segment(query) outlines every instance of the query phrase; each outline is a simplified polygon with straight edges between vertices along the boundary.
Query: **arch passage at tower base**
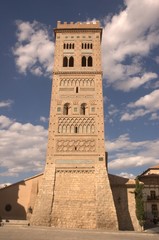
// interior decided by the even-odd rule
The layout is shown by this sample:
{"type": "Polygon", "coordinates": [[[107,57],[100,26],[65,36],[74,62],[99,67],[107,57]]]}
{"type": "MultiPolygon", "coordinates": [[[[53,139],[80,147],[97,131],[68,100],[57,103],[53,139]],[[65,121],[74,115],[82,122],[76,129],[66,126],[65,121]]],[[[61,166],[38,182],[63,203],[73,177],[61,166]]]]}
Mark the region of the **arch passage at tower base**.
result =
{"type": "Polygon", "coordinates": [[[56,40],[55,49],[54,63],[53,86],[51,100],[49,130],[46,164],[42,183],[40,187],[33,211],[31,220],[31,224],[36,225],[42,225],[66,228],[87,228],[91,229],[98,228],[102,228],[114,230],[118,229],[117,217],[106,168],[105,152],[104,129],[103,101],[102,86],[101,51],[101,39],[102,31],[99,22],[93,23],[58,23],[55,33],[56,40]]]}

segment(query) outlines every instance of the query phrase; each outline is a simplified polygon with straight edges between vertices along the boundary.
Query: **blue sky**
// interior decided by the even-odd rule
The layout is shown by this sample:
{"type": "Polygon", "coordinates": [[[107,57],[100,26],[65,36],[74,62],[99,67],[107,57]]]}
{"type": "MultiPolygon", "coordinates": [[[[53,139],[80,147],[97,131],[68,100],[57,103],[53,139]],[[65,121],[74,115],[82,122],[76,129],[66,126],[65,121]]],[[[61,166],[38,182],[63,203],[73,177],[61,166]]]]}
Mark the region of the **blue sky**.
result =
{"type": "Polygon", "coordinates": [[[51,81],[53,66],[54,42],[53,30],[58,20],[70,22],[99,20],[103,28],[102,51],[103,73],[103,84],[105,119],[105,133],[106,147],[109,157],[109,172],[120,176],[135,177],[149,167],[159,164],[159,79],[159,13],[159,0],[102,0],[98,1],[52,0],[26,0],[1,0],[0,6],[0,90],[0,184],[12,183],[42,172],[45,164],[45,160],[51,88],[51,81]]]}

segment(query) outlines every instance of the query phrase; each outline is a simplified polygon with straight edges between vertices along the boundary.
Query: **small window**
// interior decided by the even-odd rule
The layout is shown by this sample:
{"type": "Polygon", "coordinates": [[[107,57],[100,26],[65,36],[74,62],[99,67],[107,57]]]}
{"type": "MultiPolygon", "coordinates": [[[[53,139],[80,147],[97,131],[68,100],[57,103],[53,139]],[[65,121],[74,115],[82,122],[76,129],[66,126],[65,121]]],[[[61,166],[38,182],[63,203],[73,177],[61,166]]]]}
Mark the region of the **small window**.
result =
{"type": "Polygon", "coordinates": [[[61,112],[61,107],[57,107],[57,112],[61,112]]]}
{"type": "Polygon", "coordinates": [[[76,87],[76,93],[78,93],[78,87],[76,87]]]}
{"type": "Polygon", "coordinates": [[[156,192],[154,191],[150,191],[150,195],[152,200],[155,200],[156,198],[156,192]]]}
{"type": "Polygon", "coordinates": [[[152,204],[151,209],[152,213],[154,216],[155,217],[159,216],[158,215],[158,209],[157,204],[152,204]]]}
{"type": "Polygon", "coordinates": [[[91,107],[91,112],[95,112],[95,107],[91,107]]]}

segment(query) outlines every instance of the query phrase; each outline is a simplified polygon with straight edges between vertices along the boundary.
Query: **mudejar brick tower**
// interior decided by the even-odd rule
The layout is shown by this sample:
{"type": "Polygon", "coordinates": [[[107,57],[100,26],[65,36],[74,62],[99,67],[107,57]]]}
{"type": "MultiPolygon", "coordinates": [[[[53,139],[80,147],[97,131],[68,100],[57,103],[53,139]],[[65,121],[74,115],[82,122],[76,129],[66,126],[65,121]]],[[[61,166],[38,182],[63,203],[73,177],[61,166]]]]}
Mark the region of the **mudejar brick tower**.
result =
{"type": "Polygon", "coordinates": [[[101,49],[101,43],[102,29],[98,21],[89,23],[65,23],[57,22],[57,28],[54,30],[56,39],[55,48],[53,78],[53,86],[51,99],[49,131],[46,164],[43,178],[34,207],[31,222],[32,225],[39,225],[52,226],[64,228],[101,228],[118,230],[118,226],[116,212],[110,187],[106,165],[105,152],[104,129],[103,103],[102,86],[101,49]]]}

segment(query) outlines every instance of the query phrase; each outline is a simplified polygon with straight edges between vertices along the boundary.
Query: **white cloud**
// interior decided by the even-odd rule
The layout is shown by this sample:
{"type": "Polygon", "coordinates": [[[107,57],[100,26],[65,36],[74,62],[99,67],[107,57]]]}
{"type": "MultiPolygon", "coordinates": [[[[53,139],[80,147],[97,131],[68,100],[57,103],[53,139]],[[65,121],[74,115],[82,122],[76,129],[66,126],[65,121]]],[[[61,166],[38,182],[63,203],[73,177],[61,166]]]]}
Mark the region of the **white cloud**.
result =
{"type": "Polygon", "coordinates": [[[2,129],[10,126],[13,122],[14,121],[5,116],[1,115],[0,116],[0,129],[2,129]]]}
{"type": "Polygon", "coordinates": [[[136,77],[128,78],[127,81],[123,81],[115,84],[117,85],[116,86],[120,88],[118,89],[122,89],[124,91],[129,91],[133,89],[135,89],[139,87],[145,83],[157,78],[159,76],[155,73],[153,73],[149,72],[144,74],[140,77],[136,77]]]}
{"type": "Polygon", "coordinates": [[[120,121],[131,121],[136,119],[140,117],[142,117],[149,113],[150,113],[150,111],[143,109],[137,109],[139,110],[134,110],[134,112],[132,113],[125,113],[121,116],[120,121]]]}
{"type": "Polygon", "coordinates": [[[158,157],[159,153],[159,147],[158,149],[159,140],[151,140],[136,142],[131,141],[129,136],[130,135],[126,134],[120,136],[116,139],[112,141],[107,141],[106,144],[107,150],[109,153],[109,158],[110,160],[109,165],[109,169],[125,169],[144,166],[149,165],[149,166],[156,165],[159,163],[158,157]]]}
{"type": "Polygon", "coordinates": [[[114,169],[121,169],[125,168],[124,169],[136,167],[140,167],[145,165],[153,163],[152,164],[154,163],[152,162],[156,163],[156,161],[154,162],[152,157],[138,156],[133,155],[135,156],[129,157],[129,156],[125,154],[127,156],[121,156],[121,158],[117,158],[117,159],[111,161],[109,165],[109,168],[114,169]]]}
{"type": "Polygon", "coordinates": [[[53,60],[54,44],[51,36],[50,36],[46,26],[36,21],[32,23],[28,22],[16,21],[17,27],[17,42],[14,48],[13,49],[13,54],[15,55],[16,65],[20,73],[26,74],[27,71],[29,71],[33,74],[39,76],[43,75],[46,76],[50,76],[52,75],[53,67],[53,60]]]}
{"type": "Polygon", "coordinates": [[[43,116],[41,116],[40,119],[41,122],[48,122],[49,119],[43,116]]]}
{"type": "Polygon", "coordinates": [[[158,26],[159,18],[159,0],[140,0],[140,4],[138,0],[125,0],[125,9],[121,11],[118,15],[114,15],[109,22],[106,18],[103,34],[103,65],[104,75],[107,80],[108,84],[112,84],[116,88],[125,91],[129,91],[137,88],[149,81],[157,77],[157,73],[149,72],[144,65],[144,61],[148,57],[150,53],[155,47],[159,45],[159,30],[158,26]],[[140,14],[144,12],[144,14],[140,14]]]}
{"type": "Polygon", "coordinates": [[[131,173],[123,172],[122,172],[118,175],[125,178],[134,179],[135,179],[136,176],[131,173]]]}
{"type": "Polygon", "coordinates": [[[159,115],[156,113],[152,113],[150,119],[151,120],[159,120],[159,115]]]}
{"type": "MultiPolygon", "coordinates": [[[[108,106],[108,111],[106,116],[105,116],[109,122],[109,123],[113,124],[114,120],[118,114],[119,113],[119,109],[117,109],[115,105],[107,103],[109,104],[107,104],[108,106]]],[[[107,101],[108,103],[108,100],[107,101]]]]}
{"type": "Polygon", "coordinates": [[[127,106],[127,108],[129,112],[125,112],[121,117],[120,121],[129,121],[134,120],[138,118],[146,115],[152,113],[150,120],[156,120],[158,119],[156,110],[157,112],[159,109],[159,100],[158,102],[159,96],[159,89],[155,90],[149,94],[146,95],[140,98],[135,102],[129,103],[127,106]]]}
{"type": "Polygon", "coordinates": [[[9,99],[8,100],[0,101],[0,108],[6,107],[10,107],[13,103],[13,101],[9,99]]]}
{"type": "Polygon", "coordinates": [[[7,187],[8,186],[12,184],[10,183],[3,183],[5,184],[0,184],[0,189],[3,188],[7,187]]]}
{"type": "Polygon", "coordinates": [[[108,106],[108,113],[111,117],[112,116],[116,115],[119,111],[116,107],[115,105],[111,104],[109,105],[108,106]]]}
{"type": "Polygon", "coordinates": [[[156,63],[158,63],[159,65],[159,57],[158,55],[155,59],[156,63]]]}
{"type": "Polygon", "coordinates": [[[131,107],[144,107],[149,110],[152,111],[159,109],[159,89],[155,90],[149,94],[146,95],[142,97],[134,103],[128,105],[131,107]]]}
{"type": "Polygon", "coordinates": [[[42,171],[44,163],[45,157],[47,138],[47,130],[43,128],[43,127],[39,125],[35,126],[30,123],[23,124],[18,122],[13,121],[5,116],[1,116],[0,119],[2,123],[0,130],[1,139],[0,144],[0,154],[1,158],[0,161],[1,169],[0,176],[18,176],[19,173],[35,171],[36,172],[42,171]]]}

